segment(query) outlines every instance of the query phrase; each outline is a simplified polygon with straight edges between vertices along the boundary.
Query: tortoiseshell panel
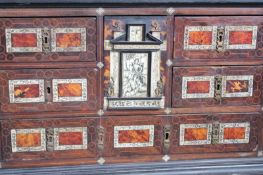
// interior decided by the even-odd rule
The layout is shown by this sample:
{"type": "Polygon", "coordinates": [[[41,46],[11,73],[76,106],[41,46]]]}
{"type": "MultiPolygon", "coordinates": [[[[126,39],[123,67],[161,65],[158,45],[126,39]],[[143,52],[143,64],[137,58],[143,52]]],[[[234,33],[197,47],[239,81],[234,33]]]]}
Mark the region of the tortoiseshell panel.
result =
{"type": "Polygon", "coordinates": [[[237,44],[252,44],[252,36],[253,32],[251,31],[231,31],[229,34],[229,43],[230,45],[237,44]]]}
{"type": "Polygon", "coordinates": [[[15,33],[11,35],[11,42],[13,47],[36,47],[37,45],[37,35],[34,33],[15,33]]]}
{"type": "Polygon", "coordinates": [[[44,102],[45,99],[44,94],[44,80],[38,79],[34,79],[36,80],[9,80],[9,93],[10,103],[29,103],[44,102]]]}
{"type": "Polygon", "coordinates": [[[59,145],[78,145],[82,144],[83,140],[82,132],[60,132],[59,135],[59,145]]]}
{"type": "Polygon", "coordinates": [[[210,31],[191,31],[190,33],[189,31],[189,36],[188,40],[189,45],[211,45],[212,43],[212,32],[210,31]]]}
{"type": "Polygon", "coordinates": [[[200,140],[205,140],[207,139],[208,129],[209,128],[186,128],[185,131],[184,139],[187,141],[200,140]]]}
{"type": "Polygon", "coordinates": [[[88,138],[87,127],[68,127],[66,128],[54,128],[54,149],[57,150],[72,150],[87,149],[88,143],[88,138]]]}
{"type": "Polygon", "coordinates": [[[212,124],[181,124],[180,127],[180,145],[198,145],[211,144],[212,132],[212,124]]]}
{"type": "Polygon", "coordinates": [[[210,89],[210,81],[188,81],[187,84],[187,92],[188,94],[195,93],[209,93],[210,89]]]}
{"type": "Polygon", "coordinates": [[[58,84],[58,96],[61,97],[70,97],[75,96],[73,97],[82,96],[82,84],[78,83],[71,83],[69,84],[58,84]]]}
{"type": "Polygon", "coordinates": [[[81,44],[81,34],[79,33],[57,33],[56,36],[57,41],[56,44],[57,47],[65,48],[70,47],[79,47],[81,44]]]}
{"type": "Polygon", "coordinates": [[[46,142],[45,129],[43,128],[34,128],[32,129],[12,129],[11,132],[11,136],[12,152],[29,152],[42,151],[46,151],[46,142]]]}
{"type": "Polygon", "coordinates": [[[120,130],[119,133],[119,143],[135,143],[139,142],[137,143],[149,142],[150,136],[150,130],[120,130]]]}
{"type": "Polygon", "coordinates": [[[238,123],[220,123],[219,132],[219,143],[224,144],[236,144],[245,143],[249,143],[250,135],[250,123],[248,122],[241,123],[237,122],[238,123]]]}
{"type": "Polygon", "coordinates": [[[245,137],[245,129],[247,128],[243,127],[238,127],[234,128],[224,128],[224,139],[244,139],[245,137]]]}
{"type": "Polygon", "coordinates": [[[41,144],[41,134],[39,133],[22,133],[20,134],[16,134],[16,143],[17,147],[33,147],[40,146],[41,144]]]}
{"type": "Polygon", "coordinates": [[[248,87],[249,81],[247,80],[228,80],[226,83],[226,91],[227,93],[242,92],[246,92],[248,91],[248,87]]]}

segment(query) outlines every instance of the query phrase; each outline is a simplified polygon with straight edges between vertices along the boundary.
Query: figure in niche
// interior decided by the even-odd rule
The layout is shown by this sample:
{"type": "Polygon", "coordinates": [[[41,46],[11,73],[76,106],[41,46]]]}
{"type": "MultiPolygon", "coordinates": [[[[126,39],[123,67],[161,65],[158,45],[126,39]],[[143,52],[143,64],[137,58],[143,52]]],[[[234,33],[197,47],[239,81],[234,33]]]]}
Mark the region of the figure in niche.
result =
{"type": "Polygon", "coordinates": [[[145,54],[142,54],[130,53],[128,54],[124,54],[123,65],[124,70],[123,71],[123,92],[122,96],[125,97],[146,97],[147,95],[147,64],[148,58],[146,53],[146,60],[145,58],[145,54]]]}

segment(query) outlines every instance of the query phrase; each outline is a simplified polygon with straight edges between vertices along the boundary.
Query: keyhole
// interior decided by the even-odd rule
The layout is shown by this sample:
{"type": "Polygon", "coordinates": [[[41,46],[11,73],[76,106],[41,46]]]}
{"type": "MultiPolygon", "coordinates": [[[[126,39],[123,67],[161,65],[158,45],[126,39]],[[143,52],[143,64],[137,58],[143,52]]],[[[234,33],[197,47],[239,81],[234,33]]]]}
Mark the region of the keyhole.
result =
{"type": "Polygon", "coordinates": [[[220,86],[221,85],[217,84],[217,90],[220,90],[220,86]]]}
{"type": "Polygon", "coordinates": [[[167,133],[169,132],[165,133],[165,140],[168,140],[169,138],[169,133],[167,133]]]}
{"type": "Polygon", "coordinates": [[[219,36],[219,41],[222,42],[222,38],[223,40],[222,36],[219,36]]]}
{"type": "Polygon", "coordinates": [[[47,45],[48,42],[47,37],[44,37],[44,41],[47,45]]]}
{"type": "Polygon", "coordinates": [[[47,87],[47,93],[50,94],[51,92],[51,88],[49,87],[47,87]]]}

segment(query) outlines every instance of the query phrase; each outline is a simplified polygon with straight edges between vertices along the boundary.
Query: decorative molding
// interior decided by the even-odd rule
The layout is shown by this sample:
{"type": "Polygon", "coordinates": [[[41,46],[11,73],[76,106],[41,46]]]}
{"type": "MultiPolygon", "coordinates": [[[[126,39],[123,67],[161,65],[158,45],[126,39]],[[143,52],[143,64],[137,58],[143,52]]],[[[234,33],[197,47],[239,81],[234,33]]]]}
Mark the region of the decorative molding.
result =
{"type": "Polygon", "coordinates": [[[143,44],[138,45],[134,44],[127,44],[123,45],[119,44],[114,44],[113,49],[116,50],[160,50],[161,48],[161,46],[159,45],[143,44]]]}
{"type": "Polygon", "coordinates": [[[46,141],[45,128],[35,128],[31,129],[12,129],[11,132],[11,136],[12,152],[31,152],[42,151],[46,151],[46,141]],[[17,137],[16,139],[17,134],[30,134],[33,133],[39,133],[41,141],[40,146],[32,147],[18,147],[17,144],[17,137]]]}
{"type": "Polygon", "coordinates": [[[256,49],[257,39],[257,26],[226,26],[225,29],[225,43],[224,45],[225,49],[256,49]],[[252,43],[250,44],[229,44],[230,41],[229,40],[230,32],[232,31],[252,31],[252,43]]]}
{"type": "Polygon", "coordinates": [[[182,97],[183,99],[196,98],[213,98],[214,96],[214,86],[215,80],[214,76],[193,76],[189,77],[182,77],[182,97]],[[190,81],[209,81],[210,83],[209,88],[209,92],[207,93],[196,93],[188,94],[187,91],[187,82],[189,82],[190,81]]]}
{"type": "Polygon", "coordinates": [[[114,148],[119,148],[136,147],[152,147],[154,144],[154,125],[135,125],[131,126],[114,126],[114,148]],[[149,142],[145,142],[129,143],[119,143],[119,131],[124,131],[126,130],[149,130],[149,142]]]}
{"type": "Polygon", "coordinates": [[[42,52],[42,29],[40,28],[23,28],[19,29],[7,29],[5,30],[6,34],[6,50],[8,53],[21,52],[42,52]],[[13,47],[12,44],[12,34],[17,34],[15,33],[22,34],[30,33],[34,33],[36,34],[37,44],[36,42],[37,46],[35,47],[13,47]]]}
{"type": "Polygon", "coordinates": [[[86,28],[52,28],[51,31],[51,51],[54,52],[85,52],[86,50],[86,28]],[[56,35],[60,33],[64,34],[71,33],[79,33],[81,34],[80,41],[81,39],[81,43],[79,47],[58,47],[57,44],[57,37],[56,35]]]}
{"type": "Polygon", "coordinates": [[[88,145],[87,146],[88,140],[87,127],[70,127],[66,128],[54,128],[54,150],[74,150],[83,149],[87,149],[88,145]],[[80,145],[60,145],[59,142],[59,133],[62,132],[82,132],[82,144],[80,145]]]}
{"type": "Polygon", "coordinates": [[[222,95],[220,96],[225,97],[249,97],[253,95],[253,77],[255,76],[251,75],[238,75],[234,76],[222,76],[222,95]],[[248,91],[246,92],[238,92],[228,93],[227,90],[227,81],[230,80],[247,80],[248,82],[248,91]]]}
{"type": "Polygon", "coordinates": [[[44,89],[44,80],[40,79],[33,79],[31,80],[9,80],[9,93],[10,103],[30,103],[45,102],[44,89]],[[39,97],[25,98],[15,98],[15,86],[18,85],[31,85],[34,84],[38,84],[39,86],[39,97]]]}
{"type": "Polygon", "coordinates": [[[85,78],[81,79],[54,79],[52,80],[53,92],[53,102],[64,102],[81,101],[87,101],[87,79],[83,79],[85,78]],[[70,84],[72,83],[81,83],[82,85],[82,96],[78,97],[59,97],[58,94],[58,85],[61,84],[70,84]]]}
{"type": "Polygon", "coordinates": [[[220,123],[219,128],[219,143],[222,144],[234,144],[249,143],[250,127],[250,123],[248,122],[244,122],[246,123],[220,123]],[[224,136],[224,129],[227,128],[239,128],[241,127],[245,128],[245,135],[244,139],[225,139],[224,136]]]}
{"type": "Polygon", "coordinates": [[[214,50],[216,49],[217,31],[217,26],[185,26],[184,39],[184,50],[214,50]],[[195,31],[210,31],[212,36],[212,41],[211,45],[190,45],[189,42],[189,33],[195,31]]]}
{"type": "Polygon", "coordinates": [[[200,145],[211,144],[212,136],[212,124],[180,124],[180,145],[200,145]],[[185,129],[188,129],[186,128],[191,128],[195,129],[202,128],[207,128],[207,139],[205,140],[197,140],[189,141],[185,140],[185,129]]]}

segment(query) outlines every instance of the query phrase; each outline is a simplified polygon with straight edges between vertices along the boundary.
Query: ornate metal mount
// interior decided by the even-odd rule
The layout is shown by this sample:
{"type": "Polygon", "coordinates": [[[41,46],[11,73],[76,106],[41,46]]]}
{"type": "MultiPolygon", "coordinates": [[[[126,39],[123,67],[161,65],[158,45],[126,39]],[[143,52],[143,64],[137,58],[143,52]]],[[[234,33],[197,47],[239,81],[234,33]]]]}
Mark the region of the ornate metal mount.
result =
{"type": "Polygon", "coordinates": [[[50,48],[51,50],[50,45],[50,30],[47,28],[43,28],[42,31],[42,48],[44,52],[50,52],[50,48]]]}
{"type": "Polygon", "coordinates": [[[164,128],[164,149],[165,153],[167,153],[169,149],[170,145],[170,137],[171,129],[171,125],[165,125],[164,128]]]}
{"type": "Polygon", "coordinates": [[[215,92],[214,97],[216,101],[221,101],[222,86],[222,77],[220,76],[216,76],[215,79],[215,92]]]}
{"type": "Polygon", "coordinates": [[[224,27],[221,26],[217,28],[217,36],[216,49],[219,53],[220,52],[224,51],[224,39],[225,31],[224,27]]]}

